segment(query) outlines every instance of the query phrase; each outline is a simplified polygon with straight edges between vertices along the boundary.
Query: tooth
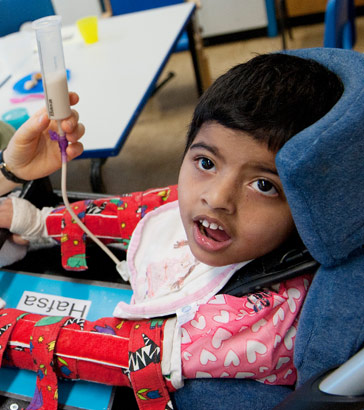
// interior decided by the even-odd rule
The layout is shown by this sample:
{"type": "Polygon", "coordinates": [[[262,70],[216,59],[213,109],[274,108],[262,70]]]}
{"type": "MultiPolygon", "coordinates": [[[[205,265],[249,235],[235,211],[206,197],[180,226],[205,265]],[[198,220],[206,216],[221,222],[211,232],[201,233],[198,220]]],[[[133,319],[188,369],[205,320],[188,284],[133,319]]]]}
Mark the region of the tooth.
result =
{"type": "Polygon", "coordinates": [[[215,230],[219,229],[218,228],[218,225],[215,223],[211,223],[210,225],[210,229],[215,230]]]}
{"type": "Polygon", "coordinates": [[[224,230],[222,226],[218,226],[218,229],[223,231],[224,230]]]}
{"type": "Polygon", "coordinates": [[[202,225],[207,228],[208,228],[210,224],[209,223],[207,220],[203,220],[202,225]]]}

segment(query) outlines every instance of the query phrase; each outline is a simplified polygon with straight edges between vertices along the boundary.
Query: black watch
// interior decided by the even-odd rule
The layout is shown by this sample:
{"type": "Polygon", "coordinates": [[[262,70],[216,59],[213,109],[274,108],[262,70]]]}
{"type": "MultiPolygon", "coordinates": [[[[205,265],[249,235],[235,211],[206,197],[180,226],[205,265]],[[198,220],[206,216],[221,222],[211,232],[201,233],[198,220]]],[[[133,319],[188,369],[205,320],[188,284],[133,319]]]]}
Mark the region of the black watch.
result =
{"type": "Polygon", "coordinates": [[[6,164],[4,161],[3,154],[5,150],[5,149],[0,151],[0,170],[6,179],[15,183],[19,183],[23,184],[30,181],[19,178],[15,175],[8,169],[6,164]]]}

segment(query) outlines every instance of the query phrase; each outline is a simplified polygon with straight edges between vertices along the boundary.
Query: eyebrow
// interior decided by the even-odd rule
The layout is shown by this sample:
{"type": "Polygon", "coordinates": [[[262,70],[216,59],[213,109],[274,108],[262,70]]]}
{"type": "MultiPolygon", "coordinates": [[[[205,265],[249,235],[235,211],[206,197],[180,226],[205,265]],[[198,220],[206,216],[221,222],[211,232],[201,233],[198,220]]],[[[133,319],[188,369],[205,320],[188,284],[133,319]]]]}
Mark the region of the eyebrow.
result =
{"type": "Polygon", "coordinates": [[[279,176],[277,170],[273,167],[268,164],[256,163],[255,162],[250,164],[252,167],[259,171],[269,173],[274,175],[279,176]]]}
{"type": "Polygon", "coordinates": [[[195,143],[190,146],[190,149],[204,149],[208,151],[214,155],[219,156],[220,156],[219,151],[218,149],[213,146],[205,144],[206,143],[201,142],[199,143],[195,143]]]}

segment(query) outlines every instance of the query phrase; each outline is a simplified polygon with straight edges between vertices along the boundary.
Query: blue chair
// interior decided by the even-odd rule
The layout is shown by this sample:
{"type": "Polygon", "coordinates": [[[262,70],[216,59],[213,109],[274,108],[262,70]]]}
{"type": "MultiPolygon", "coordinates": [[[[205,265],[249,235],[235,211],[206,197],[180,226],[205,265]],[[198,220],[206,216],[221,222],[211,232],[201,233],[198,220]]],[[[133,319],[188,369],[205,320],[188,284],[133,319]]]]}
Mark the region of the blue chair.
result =
{"type": "Polygon", "coordinates": [[[329,0],[327,4],[325,15],[324,47],[328,47],[348,49],[352,49],[355,43],[356,39],[355,16],[355,11],[354,0],[329,0]]]}
{"type": "Polygon", "coordinates": [[[33,21],[39,18],[55,14],[55,12],[51,0],[0,0],[0,37],[19,31],[20,26],[24,23],[29,21],[33,21]]]}

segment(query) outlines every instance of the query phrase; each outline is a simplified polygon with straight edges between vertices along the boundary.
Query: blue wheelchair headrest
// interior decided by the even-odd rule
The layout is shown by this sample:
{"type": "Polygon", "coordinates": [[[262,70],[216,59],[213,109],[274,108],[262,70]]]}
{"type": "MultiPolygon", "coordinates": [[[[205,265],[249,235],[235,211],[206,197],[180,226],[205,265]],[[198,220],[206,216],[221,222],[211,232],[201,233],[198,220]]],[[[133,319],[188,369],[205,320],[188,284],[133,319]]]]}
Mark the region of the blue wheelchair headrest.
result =
{"type": "Polygon", "coordinates": [[[364,56],[356,51],[330,48],[313,48],[287,51],[287,53],[303,58],[316,60],[338,75],[344,84],[344,91],[340,99],[330,111],[318,121],[297,134],[283,146],[276,156],[277,169],[300,236],[314,258],[325,266],[335,266],[364,246],[364,125],[364,56]]]}

